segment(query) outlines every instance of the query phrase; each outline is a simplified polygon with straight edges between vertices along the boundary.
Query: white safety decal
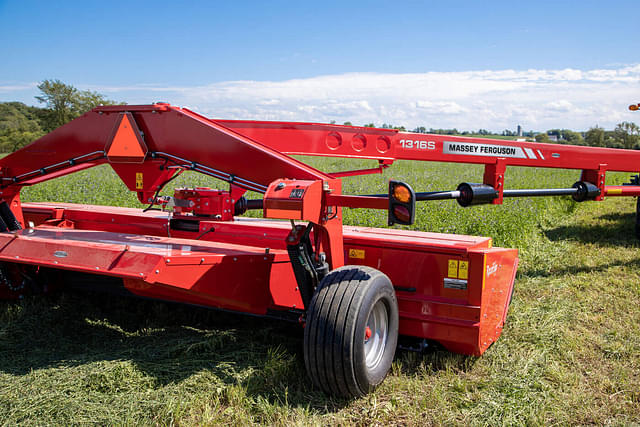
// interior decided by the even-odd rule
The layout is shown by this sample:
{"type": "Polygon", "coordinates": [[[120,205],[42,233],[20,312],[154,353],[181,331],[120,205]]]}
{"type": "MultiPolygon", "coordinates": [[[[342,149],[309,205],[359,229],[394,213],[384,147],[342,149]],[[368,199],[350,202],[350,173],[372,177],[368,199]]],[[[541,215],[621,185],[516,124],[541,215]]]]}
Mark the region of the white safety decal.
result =
{"type": "Polygon", "coordinates": [[[443,153],[446,154],[467,155],[484,156],[494,156],[526,159],[527,157],[521,147],[517,147],[489,144],[481,144],[460,142],[443,141],[443,153]]]}
{"type": "Polygon", "coordinates": [[[487,277],[489,277],[497,272],[498,268],[498,265],[495,261],[491,266],[487,266],[486,269],[486,273],[487,277]]]}
{"type": "Polygon", "coordinates": [[[535,159],[537,158],[533,150],[525,147],[524,149],[527,155],[530,159],[535,159]]]}

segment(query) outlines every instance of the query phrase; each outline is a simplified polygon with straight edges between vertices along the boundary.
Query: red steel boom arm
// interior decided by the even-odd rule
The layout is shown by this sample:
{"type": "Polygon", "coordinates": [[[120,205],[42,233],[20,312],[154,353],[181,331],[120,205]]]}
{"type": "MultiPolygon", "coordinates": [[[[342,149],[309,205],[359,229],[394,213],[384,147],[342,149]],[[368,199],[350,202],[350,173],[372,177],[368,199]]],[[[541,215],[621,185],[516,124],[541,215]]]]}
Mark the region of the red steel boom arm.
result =
{"type": "MultiPolygon", "coordinates": [[[[277,178],[288,177],[300,179],[327,180],[329,176],[299,161],[217,124],[191,111],[164,104],[132,106],[127,105],[99,107],[48,134],[31,144],[0,160],[0,172],[3,187],[31,184],[60,175],[63,169],[67,173],[86,167],[107,162],[106,155],[122,114],[130,114],[133,127],[142,134],[144,150],[163,158],[168,156],[177,163],[201,166],[205,170],[212,170],[231,180],[240,179],[235,183],[248,189],[264,192],[267,186],[277,178]]],[[[147,152],[143,152],[139,161],[131,160],[119,163],[142,163],[147,152]]]]}
{"type": "Polygon", "coordinates": [[[396,160],[411,160],[485,164],[483,182],[499,191],[499,197],[492,202],[501,204],[505,170],[507,166],[517,166],[574,169],[583,170],[581,179],[597,186],[601,193],[595,200],[600,200],[606,195],[640,195],[640,188],[629,188],[622,192],[616,187],[606,187],[604,180],[606,171],[638,172],[640,168],[640,151],[607,148],[526,142],[402,132],[396,130],[323,124],[227,120],[218,120],[216,122],[287,154],[327,156],[353,158],[376,159],[387,165],[396,160]]]}
{"type": "Polygon", "coordinates": [[[256,140],[283,153],[298,155],[310,155],[387,160],[413,160],[481,164],[492,164],[502,158],[506,166],[517,166],[574,169],[598,169],[601,164],[606,164],[608,170],[634,172],[640,170],[640,151],[635,151],[607,148],[516,141],[405,132],[395,130],[324,124],[228,120],[215,120],[215,122],[256,140]]]}

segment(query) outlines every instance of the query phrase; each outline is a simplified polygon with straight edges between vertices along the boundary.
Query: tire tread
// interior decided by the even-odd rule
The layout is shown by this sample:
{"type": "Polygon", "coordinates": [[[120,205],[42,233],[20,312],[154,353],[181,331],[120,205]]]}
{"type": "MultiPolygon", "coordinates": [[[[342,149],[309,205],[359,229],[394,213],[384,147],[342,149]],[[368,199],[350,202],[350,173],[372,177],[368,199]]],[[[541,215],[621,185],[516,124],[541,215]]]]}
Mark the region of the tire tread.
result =
{"type": "MultiPolygon", "coordinates": [[[[395,295],[388,279],[382,272],[367,266],[344,266],[333,271],[322,280],[312,299],[307,315],[307,323],[305,327],[304,353],[307,370],[315,385],[323,390],[327,394],[346,397],[356,397],[366,395],[376,384],[360,384],[355,369],[354,361],[356,351],[354,337],[363,302],[370,290],[370,285],[377,276],[382,275],[388,283],[395,305],[395,295]]],[[[395,351],[394,347],[388,351],[395,351]]]]}

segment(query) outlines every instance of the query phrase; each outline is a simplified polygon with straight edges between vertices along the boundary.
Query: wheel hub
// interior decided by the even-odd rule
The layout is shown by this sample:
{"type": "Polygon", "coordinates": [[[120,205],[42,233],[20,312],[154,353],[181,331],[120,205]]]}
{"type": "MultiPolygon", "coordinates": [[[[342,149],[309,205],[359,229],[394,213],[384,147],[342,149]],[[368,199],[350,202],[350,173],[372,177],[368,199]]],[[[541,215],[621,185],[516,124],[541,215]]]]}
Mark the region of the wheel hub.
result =
{"type": "Polygon", "coordinates": [[[368,317],[365,330],[365,336],[364,343],[366,359],[366,364],[369,369],[374,369],[380,362],[385,352],[388,334],[388,312],[387,307],[383,301],[378,300],[372,309],[368,317]]]}

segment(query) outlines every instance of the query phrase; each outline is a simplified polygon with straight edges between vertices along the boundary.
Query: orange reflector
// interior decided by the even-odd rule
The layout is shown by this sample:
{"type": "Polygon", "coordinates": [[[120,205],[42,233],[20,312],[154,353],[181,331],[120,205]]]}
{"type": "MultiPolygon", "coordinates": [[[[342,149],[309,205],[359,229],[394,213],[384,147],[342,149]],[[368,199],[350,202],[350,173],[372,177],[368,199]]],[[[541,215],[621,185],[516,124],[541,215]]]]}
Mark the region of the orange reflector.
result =
{"type": "Polygon", "coordinates": [[[389,180],[389,196],[388,224],[391,225],[395,224],[410,225],[414,222],[416,196],[412,189],[408,184],[399,181],[389,180]]]}
{"type": "Polygon", "coordinates": [[[404,203],[408,203],[411,199],[411,194],[408,188],[402,185],[396,185],[394,188],[393,193],[393,197],[400,202],[404,203]]]}
{"type": "Polygon", "coordinates": [[[111,141],[108,145],[105,150],[109,161],[116,163],[122,162],[129,163],[142,163],[147,153],[147,148],[141,136],[138,128],[131,114],[127,112],[119,116],[113,131],[111,141]]]}
{"type": "Polygon", "coordinates": [[[397,205],[393,207],[393,212],[395,216],[397,219],[406,223],[410,223],[411,221],[411,214],[409,210],[405,207],[400,205],[397,205]]]}
{"type": "Polygon", "coordinates": [[[636,111],[640,109],[640,105],[636,104],[634,104],[629,106],[629,110],[634,111],[636,111]]]}

